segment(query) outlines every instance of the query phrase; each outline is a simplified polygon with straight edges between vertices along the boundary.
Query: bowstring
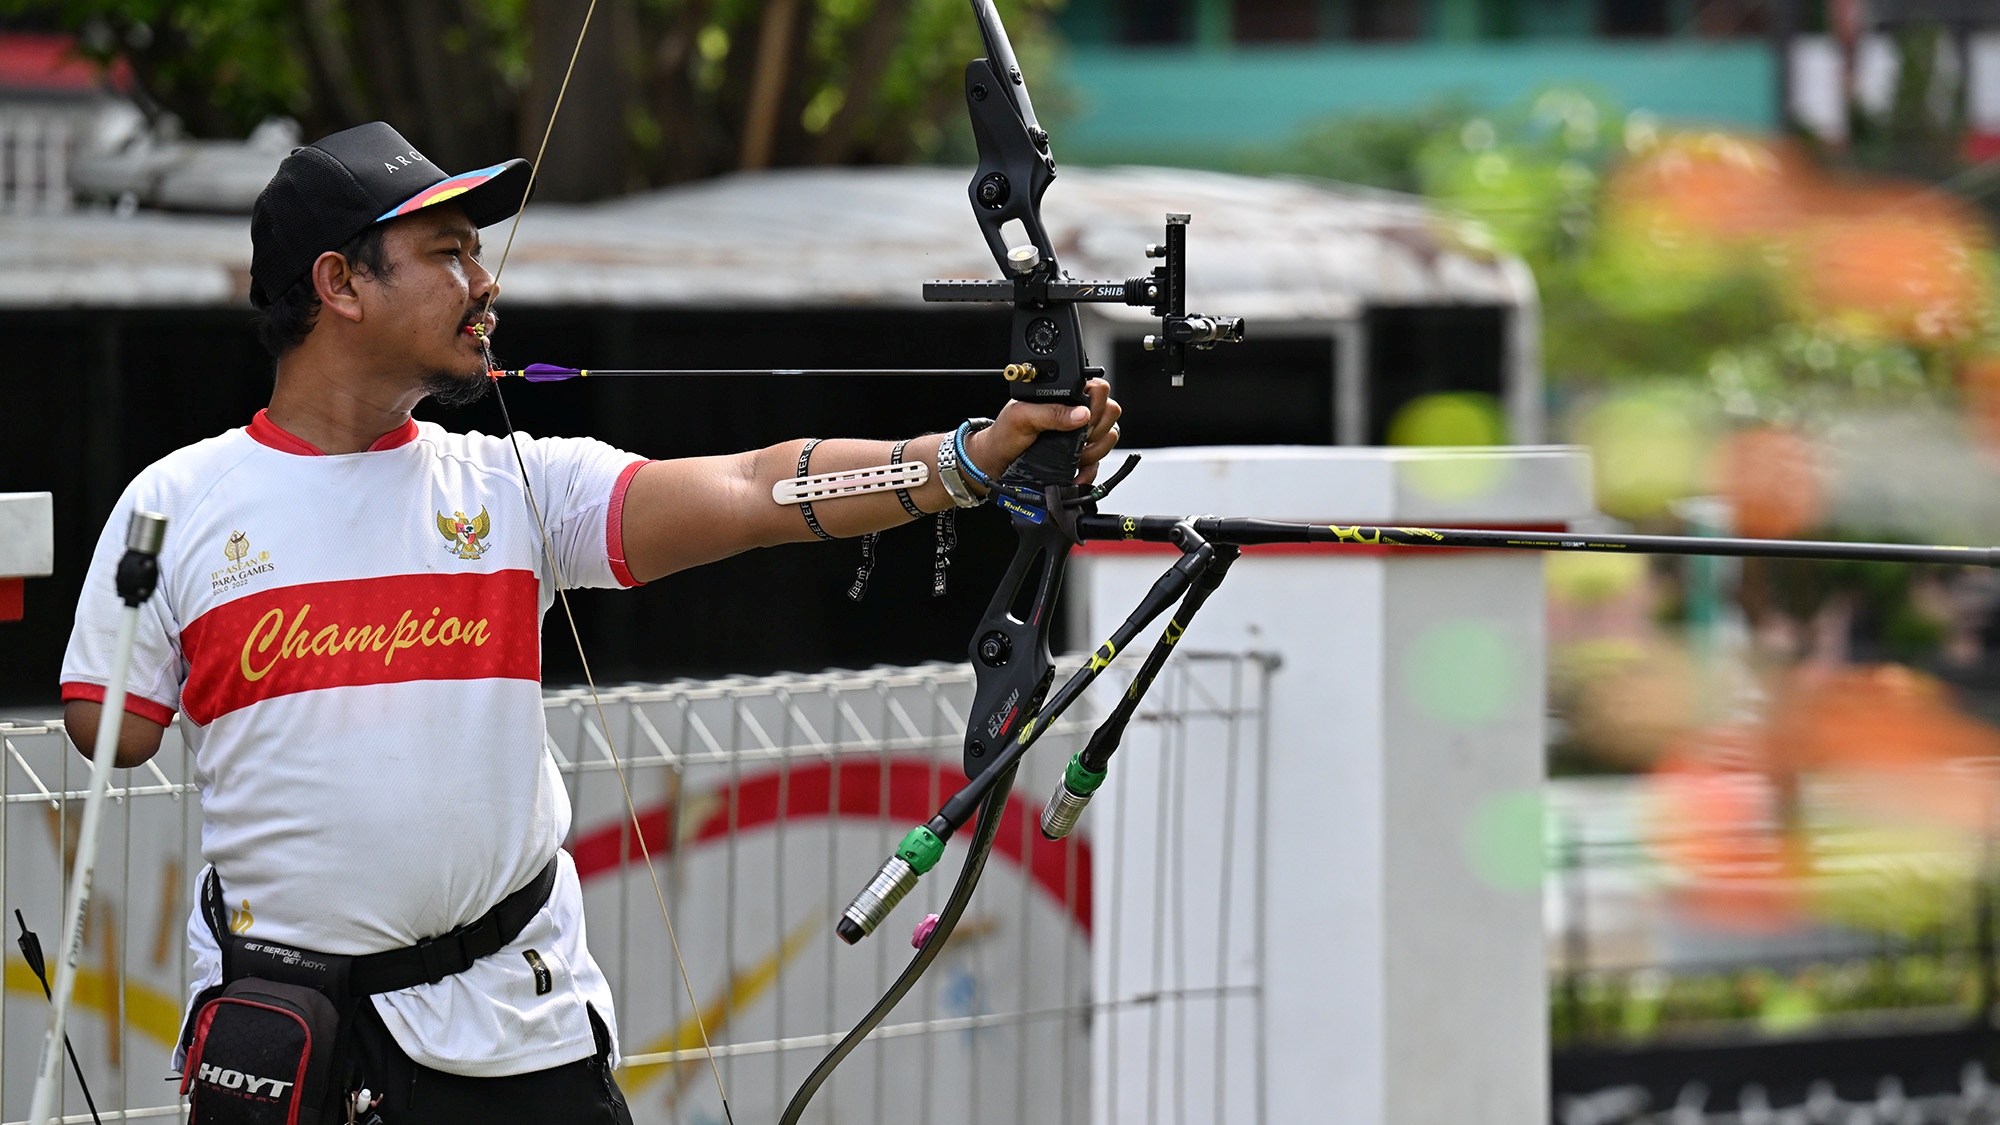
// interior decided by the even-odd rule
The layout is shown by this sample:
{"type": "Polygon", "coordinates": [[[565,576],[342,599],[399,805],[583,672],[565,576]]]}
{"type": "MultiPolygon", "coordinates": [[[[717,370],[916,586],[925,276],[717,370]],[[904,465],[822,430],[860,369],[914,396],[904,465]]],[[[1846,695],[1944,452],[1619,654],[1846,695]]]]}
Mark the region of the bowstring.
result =
{"type": "MultiPolygon", "coordinates": [[[[498,379],[492,379],[493,389],[522,481],[524,492],[539,531],[544,557],[578,655],[607,753],[613,767],[639,849],[665,924],[674,957],[727,1124],[734,1125],[725,1088],[652,857],[621,758],[618,754],[567,593],[568,586],[555,555],[498,379]]],[[[598,0],[590,0],[530,170],[528,183],[492,276],[492,288],[480,318],[478,335],[489,373],[495,369],[490,340],[484,335],[484,312],[489,312],[498,295],[498,282],[519,229],[598,0]]]]}

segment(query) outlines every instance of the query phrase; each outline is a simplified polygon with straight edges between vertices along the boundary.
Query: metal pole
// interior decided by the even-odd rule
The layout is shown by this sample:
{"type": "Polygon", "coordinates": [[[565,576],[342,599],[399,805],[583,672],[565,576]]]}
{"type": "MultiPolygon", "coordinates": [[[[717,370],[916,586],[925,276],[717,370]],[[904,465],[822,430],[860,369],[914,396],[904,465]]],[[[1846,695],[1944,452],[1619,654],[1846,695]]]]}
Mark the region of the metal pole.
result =
{"type": "Polygon", "coordinates": [[[72,999],[106,793],[122,725],[129,669],[136,636],[139,608],[151,596],[157,576],[157,558],[167,526],[166,516],[135,510],[130,519],[126,541],[127,551],[116,572],[118,591],[125,604],[117,628],[112,666],[102,705],[93,754],[93,773],[86,799],[69,891],[69,910],[64,927],[51,1004],[50,1020],[42,1047],[30,1114],[32,1125],[43,1125],[52,1120],[61,1086],[61,1065],[67,1012],[72,999]]]}

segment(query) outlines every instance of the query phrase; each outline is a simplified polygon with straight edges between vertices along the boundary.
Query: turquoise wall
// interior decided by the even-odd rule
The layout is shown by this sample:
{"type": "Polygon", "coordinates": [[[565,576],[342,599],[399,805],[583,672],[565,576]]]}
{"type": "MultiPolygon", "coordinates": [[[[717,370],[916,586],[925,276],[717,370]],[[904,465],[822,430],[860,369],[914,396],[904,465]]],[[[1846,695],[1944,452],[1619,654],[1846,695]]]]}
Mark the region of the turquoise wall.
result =
{"type": "MultiPolygon", "coordinates": [[[[1495,40],[1550,38],[1594,38],[1600,34],[1600,0],[1415,0],[1418,15],[1415,39],[1438,41],[1495,40]]],[[[1120,8],[1156,3],[1182,11],[1185,32],[1193,42],[1214,47],[1235,42],[1233,0],[1125,0],[1065,0],[1054,18],[1066,39],[1075,44],[1108,45],[1120,42],[1120,8]]],[[[1357,0],[1293,0],[1289,7],[1310,8],[1317,34],[1311,37],[1320,41],[1350,40],[1357,0]]],[[[1682,38],[1719,34],[1712,27],[1704,33],[1699,12],[1706,0],[1664,0],[1665,37],[1682,38]]],[[[1825,0],[1804,0],[1798,13],[1806,29],[1823,30],[1825,0]]],[[[1736,34],[1756,37],[1755,25],[1737,24],[1736,34]]]]}
{"type": "Polygon", "coordinates": [[[1451,95],[1485,106],[1505,105],[1552,85],[1581,83],[1629,109],[1644,109],[1670,120],[1768,131],[1777,127],[1775,66],[1768,46],[1758,41],[1654,40],[1645,41],[1563,40],[1351,46],[1147,48],[1077,47],[1064,52],[1057,90],[1037,94],[1056,127],[1059,159],[1088,163],[1135,162],[1207,165],[1228,164],[1233,153],[1276,146],[1307,124],[1330,117],[1411,108],[1451,95]]]}

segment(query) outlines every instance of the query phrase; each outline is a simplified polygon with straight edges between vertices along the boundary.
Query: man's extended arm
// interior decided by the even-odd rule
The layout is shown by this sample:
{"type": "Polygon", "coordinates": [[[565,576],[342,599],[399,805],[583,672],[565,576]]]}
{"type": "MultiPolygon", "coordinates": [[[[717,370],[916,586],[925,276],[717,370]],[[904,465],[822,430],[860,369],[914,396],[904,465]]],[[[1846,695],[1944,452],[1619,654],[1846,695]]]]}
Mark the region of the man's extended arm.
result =
{"type": "MultiPolygon", "coordinates": [[[[623,523],[626,563],[634,578],[645,581],[757,547],[814,539],[797,505],[779,505],[772,500],[772,485],[795,475],[803,439],[735,455],[671,460],[649,464],[632,479],[624,500],[623,523]]],[[[1045,430],[1072,430],[1089,425],[1089,438],[1083,450],[1079,480],[1092,480],[1097,462],[1117,443],[1114,425],[1120,412],[1103,381],[1092,381],[1090,408],[1010,401],[990,427],[968,438],[968,454],[983,471],[995,478],[1045,430]]],[[[904,524],[911,519],[892,492],[877,492],[814,504],[816,519],[831,536],[855,536],[904,524]]],[[[887,464],[894,442],[829,438],[814,448],[809,471],[815,474],[887,464]]],[[[932,468],[931,479],[910,496],[925,512],[940,511],[952,503],[936,474],[938,445],[951,434],[918,437],[906,447],[905,460],[921,460],[932,468]]]]}
{"type": "MultiPolygon", "coordinates": [[[[676,459],[648,464],[633,477],[626,494],[622,517],[627,566],[635,578],[645,581],[759,546],[812,540],[813,536],[796,505],[779,505],[772,500],[772,485],[795,474],[803,441],[796,440],[732,456],[676,459]]],[[[992,425],[968,438],[968,454],[984,473],[996,477],[1044,431],[1090,427],[1080,461],[1079,481],[1093,480],[1097,464],[1116,443],[1119,409],[1102,381],[1092,382],[1089,408],[1009,402],[992,425]]],[[[816,519],[829,534],[842,538],[897,526],[911,519],[891,491],[825,501],[815,505],[816,519]]],[[[831,438],[814,449],[810,471],[820,473],[886,464],[893,442],[831,438]]],[[[127,710],[114,760],[121,769],[140,765],[158,753],[165,725],[127,710]]],[[[933,469],[926,484],[910,491],[913,502],[925,512],[944,510],[951,501],[935,474],[938,445],[951,436],[949,432],[912,439],[905,451],[905,460],[922,461],[933,469]]],[[[102,710],[100,702],[72,698],[63,712],[70,739],[86,757],[93,750],[102,710]]]]}

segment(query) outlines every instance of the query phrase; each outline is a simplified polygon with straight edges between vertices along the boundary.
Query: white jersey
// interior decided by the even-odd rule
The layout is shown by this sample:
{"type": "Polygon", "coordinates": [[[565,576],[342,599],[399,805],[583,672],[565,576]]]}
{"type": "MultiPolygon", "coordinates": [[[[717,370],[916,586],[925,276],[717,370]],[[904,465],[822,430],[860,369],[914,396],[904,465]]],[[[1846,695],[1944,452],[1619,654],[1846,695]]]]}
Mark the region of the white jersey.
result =
{"type": "MultiPolygon", "coordinates": [[[[473,921],[541,871],[570,829],[569,798],[545,748],[540,683],[540,624],[556,593],[509,442],[411,422],[357,454],[326,456],[259,414],[251,425],[179,450],[144,470],[120,497],[92,559],[62,671],[63,699],[103,700],[120,603],[112,581],[130,511],[148,509],[168,517],[157,592],[142,608],[126,709],[163,724],[180,711],[202,798],[202,855],[219,874],[234,929],[280,943],[349,956],[405,947],[473,921]]],[[[510,946],[439,982],[373,998],[395,1039],[419,1064],[479,1077],[529,1072],[594,1054],[588,1004],[615,1030],[609,987],[585,946],[580,883],[566,854],[550,902],[510,946]]],[[[521,448],[563,580],[574,586],[634,585],[623,559],[621,511],[626,486],[645,461],[592,439],[522,439],[521,448]]],[[[189,924],[201,989],[220,979],[215,946],[197,912],[189,924]]]]}

